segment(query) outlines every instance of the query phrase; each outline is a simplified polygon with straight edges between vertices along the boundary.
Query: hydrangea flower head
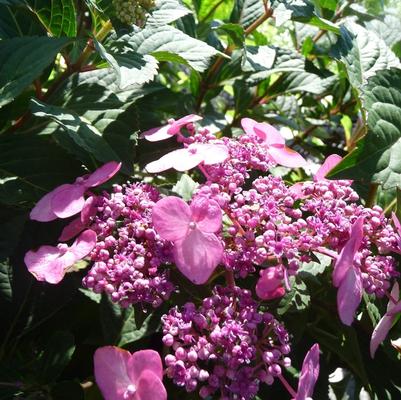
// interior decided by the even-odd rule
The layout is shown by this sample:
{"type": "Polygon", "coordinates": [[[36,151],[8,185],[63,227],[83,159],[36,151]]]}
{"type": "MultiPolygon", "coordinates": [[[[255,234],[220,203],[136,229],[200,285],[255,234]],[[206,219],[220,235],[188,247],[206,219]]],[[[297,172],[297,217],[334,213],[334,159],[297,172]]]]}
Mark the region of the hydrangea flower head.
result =
{"type": "Polygon", "coordinates": [[[71,246],[61,243],[57,246],[50,246],[46,245],[42,246],[36,251],[28,251],[25,256],[24,261],[30,273],[34,275],[37,280],[55,284],[59,283],[63,278],[68,268],[69,267],[89,254],[96,244],[96,233],[92,230],[86,230],[79,236],[71,246]]]}
{"type": "Polygon", "coordinates": [[[263,144],[272,160],[280,165],[293,168],[305,166],[307,161],[297,152],[285,146],[285,139],[280,134],[272,125],[265,123],[259,123],[249,118],[242,118],[241,124],[245,132],[250,135],[254,134],[261,139],[263,144]]]}
{"type": "Polygon", "coordinates": [[[177,120],[171,119],[169,120],[167,125],[151,129],[142,133],[141,137],[149,141],[153,142],[168,139],[177,134],[178,134],[183,127],[198,121],[203,118],[195,114],[191,114],[181,118],[177,120]]]}
{"type": "Polygon", "coordinates": [[[96,350],[94,357],[95,377],[97,383],[105,399],[106,400],[167,400],[167,394],[162,382],[163,372],[162,363],[159,355],[156,351],[150,350],[144,350],[138,351],[132,354],[128,351],[112,346],[106,346],[96,350]]]}
{"type": "Polygon", "coordinates": [[[216,143],[194,143],[185,148],[176,150],[175,150],[165,155],[158,160],[152,162],[146,165],[145,169],[150,173],[156,173],[164,171],[171,168],[183,172],[191,169],[202,163],[206,165],[218,164],[224,162],[229,156],[227,147],[225,145],[216,143]]]}
{"type": "Polygon", "coordinates": [[[73,184],[64,184],[56,188],[41,198],[32,210],[30,214],[30,219],[42,222],[47,222],[59,218],[67,218],[80,212],[84,206],[85,202],[84,194],[88,188],[98,186],[109,180],[118,172],[122,164],[112,161],[105,164],[90,174],[82,177],[78,177],[73,184]]]}
{"type": "Polygon", "coordinates": [[[297,390],[297,394],[294,400],[306,400],[312,398],[313,390],[319,375],[319,344],[314,344],[305,356],[302,367],[297,390]]]}
{"type": "Polygon", "coordinates": [[[220,207],[216,201],[207,198],[203,196],[196,197],[192,202],[190,206],[179,197],[169,196],[158,201],[153,208],[152,220],[157,233],[164,239],[174,242],[173,254],[175,262],[179,270],[190,280],[196,284],[201,284],[205,283],[221,260],[223,252],[222,244],[215,234],[221,228],[222,222],[222,215],[220,207]]]}

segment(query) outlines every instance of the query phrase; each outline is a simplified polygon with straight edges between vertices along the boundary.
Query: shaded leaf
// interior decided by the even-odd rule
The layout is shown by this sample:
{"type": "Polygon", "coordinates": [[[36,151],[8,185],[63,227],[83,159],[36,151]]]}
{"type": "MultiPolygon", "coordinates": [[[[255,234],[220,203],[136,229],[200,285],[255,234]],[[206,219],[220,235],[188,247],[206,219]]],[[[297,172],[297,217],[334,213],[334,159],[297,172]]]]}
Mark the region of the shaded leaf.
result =
{"type": "Polygon", "coordinates": [[[53,60],[57,54],[70,40],[66,38],[34,37],[24,37],[2,40],[0,42],[0,107],[10,102],[24,90],[53,60]]]}
{"type": "Polygon", "coordinates": [[[251,24],[264,14],[265,10],[263,0],[236,0],[233,10],[230,17],[230,22],[237,22],[243,26],[244,28],[248,28],[251,24]]]}
{"type": "Polygon", "coordinates": [[[12,285],[11,287],[12,279],[12,267],[9,262],[9,260],[3,260],[5,261],[0,261],[0,299],[2,299],[8,302],[12,302],[12,285]]]}

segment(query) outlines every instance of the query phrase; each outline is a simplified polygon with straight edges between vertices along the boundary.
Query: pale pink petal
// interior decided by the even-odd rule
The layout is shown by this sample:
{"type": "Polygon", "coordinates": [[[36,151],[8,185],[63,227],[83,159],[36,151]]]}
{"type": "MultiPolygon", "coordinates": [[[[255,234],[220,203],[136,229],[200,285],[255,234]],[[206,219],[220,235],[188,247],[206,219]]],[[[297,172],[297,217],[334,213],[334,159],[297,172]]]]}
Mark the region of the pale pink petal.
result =
{"type": "Polygon", "coordinates": [[[112,346],[108,346],[97,349],[94,355],[94,373],[96,382],[105,400],[123,400],[128,386],[133,384],[130,379],[127,372],[127,365],[131,355],[128,351],[112,346]]]}
{"type": "Polygon", "coordinates": [[[92,230],[88,229],[81,233],[79,237],[73,243],[69,250],[74,256],[75,258],[74,262],[82,259],[86,256],[92,251],[96,244],[97,234],[92,230]]]}
{"type": "Polygon", "coordinates": [[[394,318],[385,314],[380,320],[373,332],[372,335],[370,343],[370,354],[373,359],[380,344],[384,341],[388,334],[392,326],[394,318]]]}
{"type": "Polygon", "coordinates": [[[141,375],[137,383],[137,390],[135,394],[135,400],[167,400],[167,393],[165,388],[160,378],[159,378],[149,370],[145,370],[141,375]]]}
{"type": "Polygon", "coordinates": [[[28,251],[25,256],[24,260],[29,272],[35,276],[38,281],[45,281],[54,284],[58,283],[63,279],[65,272],[65,268],[73,264],[73,260],[69,254],[58,247],[44,245],[40,247],[37,251],[28,251]]]}
{"type": "Polygon", "coordinates": [[[225,161],[229,157],[229,153],[228,149],[225,145],[221,144],[216,144],[210,143],[212,144],[203,144],[193,145],[198,147],[198,151],[202,154],[202,160],[205,165],[211,165],[221,163],[225,161]]]}
{"type": "MultiPolygon", "coordinates": [[[[398,282],[395,282],[393,286],[390,294],[391,298],[396,300],[398,302],[400,291],[398,282]]],[[[389,301],[387,307],[387,313],[392,311],[396,306],[397,303],[395,303],[390,300],[389,301]]]]}
{"type": "Polygon", "coordinates": [[[312,397],[313,393],[314,387],[318,379],[320,366],[319,365],[319,344],[314,344],[308,352],[304,359],[302,367],[298,384],[298,388],[297,393],[295,400],[305,400],[312,397]]]}
{"type": "Polygon", "coordinates": [[[204,196],[199,196],[194,198],[192,202],[190,207],[192,215],[192,219],[197,225],[198,229],[204,232],[214,233],[220,229],[222,225],[222,212],[220,207],[218,203],[214,200],[209,199],[204,196]]]}
{"type": "Polygon", "coordinates": [[[87,224],[90,222],[90,218],[95,215],[97,211],[95,206],[96,200],[96,196],[89,196],[85,201],[85,203],[81,211],[80,219],[82,223],[83,224],[87,224]]]}
{"type": "Polygon", "coordinates": [[[337,306],[340,318],[342,322],[346,325],[350,326],[353,322],[355,313],[361,301],[362,297],[362,285],[361,276],[359,270],[353,267],[350,267],[347,272],[339,287],[337,294],[337,306]]]}
{"type": "Polygon", "coordinates": [[[341,162],[342,158],[342,157],[336,154],[331,154],[333,155],[328,156],[323,163],[315,175],[314,178],[315,181],[323,180],[326,176],[335,166],[341,162]]]}
{"type": "MultiPolygon", "coordinates": [[[[386,315],[393,317],[397,314],[401,312],[401,301],[400,301],[396,303],[395,304],[391,302],[391,304],[390,311],[389,309],[386,313],[386,315]]],[[[388,307],[390,304],[389,302],[389,304],[388,307]]]]}
{"type": "Polygon", "coordinates": [[[173,168],[176,170],[181,172],[189,170],[195,167],[201,163],[204,159],[204,154],[199,150],[198,145],[190,145],[189,147],[184,149],[178,150],[180,152],[175,159],[173,163],[173,168]]]}
{"type": "Polygon", "coordinates": [[[128,361],[127,368],[128,374],[132,382],[136,383],[143,371],[148,370],[160,381],[163,377],[163,368],[160,356],[156,351],[152,350],[142,350],[136,352],[132,355],[128,361]]]}
{"type": "Polygon", "coordinates": [[[30,219],[42,222],[48,222],[58,218],[56,214],[53,211],[52,204],[52,200],[55,195],[61,191],[62,191],[70,186],[69,184],[65,184],[56,188],[41,198],[37,203],[30,213],[30,219]]]}
{"type": "Polygon", "coordinates": [[[304,183],[303,182],[299,182],[294,184],[289,188],[289,189],[292,195],[295,196],[295,199],[300,199],[305,197],[303,190],[304,183]]]}
{"type": "Polygon", "coordinates": [[[398,234],[398,246],[400,249],[401,251],[401,224],[399,220],[394,212],[392,212],[392,218],[393,222],[398,234]]]}
{"type": "Polygon", "coordinates": [[[284,296],[285,292],[285,288],[283,287],[281,279],[278,279],[276,276],[277,271],[276,267],[270,267],[260,272],[260,276],[261,275],[256,285],[256,293],[258,297],[264,300],[270,300],[284,296]]]}
{"type": "Polygon", "coordinates": [[[194,229],[190,231],[189,235],[182,240],[174,243],[174,259],[177,266],[181,273],[185,276],[192,282],[196,284],[202,284],[207,281],[221,260],[223,253],[223,248],[221,243],[215,235],[211,233],[203,233],[197,229],[194,229]]]}
{"type": "Polygon", "coordinates": [[[175,196],[169,196],[160,200],[153,206],[152,213],[152,221],[157,233],[165,240],[176,241],[184,238],[187,233],[189,225],[191,221],[191,213],[190,208],[187,203],[180,198],[175,196]]]}
{"type": "Polygon", "coordinates": [[[242,118],[241,121],[241,125],[246,134],[250,135],[251,134],[255,134],[254,128],[257,123],[258,122],[254,120],[249,118],[242,118]]]}
{"type": "Polygon", "coordinates": [[[346,274],[349,269],[353,264],[354,259],[355,255],[359,248],[362,242],[363,236],[363,231],[364,217],[358,217],[351,229],[350,238],[342,249],[337,259],[334,267],[333,276],[333,283],[335,287],[339,287],[346,274]]]}
{"type": "Polygon", "coordinates": [[[97,169],[91,174],[86,178],[85,178],[83,183],[86,188],[98,186],[104,183],[109,180],[120,170],[121,166],[121,162],[112,161],[105,164],[97,169]]]}
{"type": "Polygon", "coordinates": [[[85,229],[85,224],[82,223],[80,217],[78,217],[73,220],[67,225],[64,228],[58,240],[63,242],[67,241],[71,239],[77,235],[84,229],[85,229]]]}
{"type": "Polygon", "coordinates": [[[196,122],[203,119],[199,116],[194,114],[190,114],[179,119],[171,124],[167,125],[168,129],[168,133],[171,135],[174,135],[178,133],[182,127],[187,125],[187,124],[196,122]]]}
{"type": "Polygon", "coordinates": [[[186,154],[186,149],[178,149],[166,154],[159,159],[150,163],[149,163],[145,166],[145,170],[149,173],[158,173],[169,169],[172,168],[175,163],[177,159],[182,157],[185,152],[186,154]]]}
{"type": "Polygon", "coordinates": [[[285,140],[281,135],[278,130],[271,125],[267,123],[258,123],[254,126],[254,130],[258,137],[264,141],[268,146],[273,145],[280,145],[284,146],[285,144],[285,140]]]}
{"type": "Polygon", "coordinates": [[[78,184],[66,185],[65,184],[65,188],[54,195],[51,200],[51,206],[54,213],[60,218],[67,218],[76,214],[81,211],[83,207],[85,202],[84,195],[85,190],[85,186],[78,184]]]}
{"type": "Polygon", "coordinates": [[[164,126],[156,127],[142,133],[140,137],[152,142],[160,141],[168,139],[175,135],[173,134],[175,133],[169,133],[170,125],[166,125],[164,126]]]}
{"type": "Polygon", "coordinates": [[[272,159],[278,164],[284,166],[292,168],[304,167],[307,164],[305,159],[297,152],[293,150],[288,147],[280,145],[271,145],[267,150],[272,159]]]}

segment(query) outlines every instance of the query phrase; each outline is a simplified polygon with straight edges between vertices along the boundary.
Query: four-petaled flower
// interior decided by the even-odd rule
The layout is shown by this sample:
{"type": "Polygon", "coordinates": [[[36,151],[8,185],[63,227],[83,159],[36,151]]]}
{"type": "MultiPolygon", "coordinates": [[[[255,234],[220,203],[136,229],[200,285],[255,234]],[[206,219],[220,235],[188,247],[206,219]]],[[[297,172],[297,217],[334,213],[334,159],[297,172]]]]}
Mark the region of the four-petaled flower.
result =
{"type": "Polygon", "coordinates": [[[373,359],[379,345],[384,341],[394,322],[397,314],[401,312],[401,300],[399,300],[399,292],[400,292],[398,283],[396,282],[393,286],[390,296],[390,299],[388,303],[386,312],[383,317],[382,317],[373,331],[370,343],[370,354],[373,359]]]}
{"type": "Polygon", "coordinates": [[[280,165],[293,168],[298,167],[302,167],[306,165],[306,160],[298,153],[285,145],[285,140],[275,128],[269,124],[265,123],[259,123],[249,118],[242,118],[241,123],[242,127],[247,134],[252,134],[257,136],[262,140],[262,144],[266,149],[272,161],[280,165]]]}
{"type": "Polygon", "coordinates": [[[64,184],[56,188],[41,198],[29,215],[31,219],[43,222],[47,222],[59,218],[67,218],[80,212],[84,206],[85,202],[84,194],[89,188],[98,186],[109,180],[119,171],[122,164],[112,161],[105,164],[90,174],[77,178],[73,184],[64,184]]]}
{"type": "Polygon", "coordinates": [[[319,344],[314,344],[305,356],[302,367],[298,383],[297,393],[294,400],[304,400],[311,399],[315,385],[319,375],[319,344]]]}
{"type": "Polygon", "coordinates": [[[145,167],[146,171],[150,173],[156,173],[164,171],[168,169],[173,168],[178,171],[186,171],[191,169],[202,163],[206,165],[210,165],[224,162],[229,156],[228,150],[225,145],[217,143],[194,143],[185,148],[176,150],[166,154],[158,160],[148,163],[145,167]]]}
{"type": "Polygon", "coordinates": [[[363,238],[363,231],[364,217],[362,216],[357,218],[352,227],[349,239],[341,251],[335,263],[333,274],[333,283],[335,287],[339,288],[337,294],[337,307],[341,321],[346,325],[351,325],[353,321],[355,312],[361,302],[362,296],[362,282],[360,270],[353,265],[355,256],[361,245],[363,238]]]}
{"type": "Polygon", "coordinates": [[[285,292],[285,288],[283,287],[282,280],[279,275],[280,275],[280,268],[276,267],[270,267],[265,269],[260,272],[260,277],[256,285],[256,293],[258,297],[264,300],[270,300],[284,296],[285,292]]]}
{"type": "Polygon", "coordinates": [[[174,243],[173,253],[175,262],[179,270],[190,280],[196,284],[202,284],[206,282],[221,260],[223,253],[223,248],[221,243],[215,234],[222,227],[222,213],[220,207],[217,202],[202,196],[194,198],[190,206],[180,198],[173,196],[169,196],[158,201],[153,208],[152,213],[152,221],[157,232],[163,239],[171,241],[174,243]]]}
{"type": "Polygon", "coordinates": [[[24,260],[29,272],[34,275],[37,280],[55,284],[59,283],[63,278],[68,268],[78,261],[82,259],[90,253],[96,244],[96,233],[92,230],[86,230],[77,238],[71,246],[61,243],[56,246],[50,246],[46,245],[42,246],[36,251],[29,250],[26,254],[24,260]]]}
{"type": "Polygon", "coordinates": [[[171,119],[168,120],[168,124],[164,126],[156,127],[142,133],[140,138],[144,138],[152,142],[168,139],[177,134],[178,134],[183,127],[198,121],[203,118],[195,114],[191,114],[181,118],[177,120],[171,119]]]}
{"type": "Polygon", "coordinates": [[[132,354],[128,351],[114,346],[106,346],[97,349],[94,355],[94,362],[95,380],[102,393],[105,400],[167,400],[167,394],[162,382],[163,372],[161,359],[158,353],[153,350],[144,350],[138,351],[132,354]]]}

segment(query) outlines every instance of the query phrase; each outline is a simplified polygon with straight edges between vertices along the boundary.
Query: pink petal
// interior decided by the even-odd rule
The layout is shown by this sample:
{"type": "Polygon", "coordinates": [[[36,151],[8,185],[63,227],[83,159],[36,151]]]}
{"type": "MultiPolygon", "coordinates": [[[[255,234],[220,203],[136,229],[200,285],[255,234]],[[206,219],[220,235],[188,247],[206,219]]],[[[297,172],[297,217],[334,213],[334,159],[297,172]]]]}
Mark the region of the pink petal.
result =
{"type": "Polygon", "coordinates": [[[152,350],[142,350],[136,352],[132,355],[128,361],[127,368],[128,374],[132,382],[136,383],[140,377],[143,371],[147,370],[151,372],[159,381],[163,378],[163,368],[160,356],[156,351],[152,350]]]}
{"type": "Polygon", "coordinates": [[[92,251],[96,244],[97,237],[96,233],[92,230],[88,229],[81,233],[79,237],[73,243],[69,250],[75,257],[75,261],[74,262],[82,259],[86,256],[92,251]]]}
{"type": "MultiPolygon", "coordinates": [[[[391,298],[396,300],[397,302],[399,298],[400,289],[399,291],[399,286],[398,282],[395,282],[393,286],[390,294],[391,298]]],[[[397,303],[393,303],[390,299],[387,306],[387,313],[392,311],[396,306],[397,303]]]]}
{"type": "Polygon", "coordinates": [[[174,135],[178,133],[182,127],[187,125],[187,124],[196,122],[203,119],[199,116],[194,114],[190,114],[181,118],[176,121],[174,121],[170,126],[170,124],[166,127],[168,127],[168,132],[170,135],[174,135]]]}
{"type": "Polygon", "coordinates": [[[362,283],[360,273],[358,269],[352,267],[348,269],[348,270],[344,278],[341,283],[337,293],[337,306],[340,318],[342,322],[346,325],[350,326],[353,322],[355,313],[361,301],[362,297],[362,283]]]}
{"type": "Polygon", "coordinates": [[[142,372],[137,383],[137,390],[134,399],[137,400],[167,400],[167,393],[165,388],[160,378],[159,378],[153,373],[149,369],[142,372]]]}
{"type": "Polygon", "coordinates": [[[64,276],[66,267],[73,264],[73,259],[69,253],[64,251],[57,247],[44,245],[40,247],[37,251],[28,251],[25,256],[24,260],[29,272],[33,274],[38,281],[45,281],[49,283],[56,284],[62,280],[64,276]]]}
{"type": "Polygon", "coordinates": [[[127,366],[131,355],[128,351],[112,346],[105,346],[107,347],[98,348],[94,355],[94,373],[96,382],[105,399],[106,400],[123,400],[125,391],[129,385],[133,384],[130,379],[127,372],[127,366]]]}
{"type": "Polygon", "coordinates": [[[304,183],[302,182],[298,182],[294,184],[289,188],[289,189],[291,193],[295,196],[295,199],[301,199],[305,197],[303,190],[304,183]]]}
{"type": "Polygon", "coordinates": [[[288,147],[280,145],[273,145],[268,147],[268,152],[271,157],[277,164],[288,167],[293,168],[303,167],[307,164],[305,159],[297,152],[293,150],[288,147]]]}
{"type": "Polygon", "coordinates": [[[342,157],[336,154],[332,154],[326,158],[324,162],[315,175],[314,178],[315,181],[323,180],[326,176],[335,166],[341,162],[342,158],[342,157]]]}
{"type": "Polygon", "coordinates": [[[173,168],[181,172],[189,170],[195,167],[201,163],[204,159],[204,155],[202,151],[201,145],[196,144],[192,144],[187,148],[176,151],[181,153],[177,154],[175,159],[173,163],[173,168]]]}
{"type": "Polygon", "coordinates": [[[277,267],[270,267],[260,272],[260,276],[261,275],[256,285],[256,293],[258,297],[264,300],[270,300],[284,296],[285,292],[285,289],[282,284],[282,280],[277,278],[277,267]]]}
{"type": "Polygon", "coordinates": [[[174,167],[173,166],[178,158],[182,157],[183,154],[186,153],[186,149],[178,149],[166,154],[159,159],[150,163],[149,163],[145,166],[145,170],[149,173],[156,173],[164,171],[174,167]]]}
{"type": "Polygon", "coordinates": [[[85,188],[98,186],[104,183],[110,179],[120,170],[121,166],[121,162],[112,161],[105,164],[97,169],[84,180],[84,184],[85,188]]]}
{"type": "Polygon", "coordinates": [[[384,341],[388,334],[392,326],[394,318],[390,316],[386,315],[384,315],[380,320],[373,332],[372,335],[370,343],[370,354],[373,359],[380,344],[384,341]]]}
{"type": "Polygon", "coordinates": [[[216,201],[209,199],[203,196],[197,196],[192,202],[190,208],[192,215],[192,220],[197,223],[198,228],[203,232],[213,233],[217,231],[221,228],[222,224],[222,213],[221,209],[219,205],[216,201]]]}
{"type": "Polygon", "coordinates": [[[193,145],[198,147],[199,151],[202,155],[203,163],[206,165],[211,165],[221,163],[225,161],[229,156],[228,148],[222,144],[214,144],[203,144],[193,145]]]}
{"type": "Polygon", "coordinates": [[[386,315],[393,317],[397,315],[397,314],[401,312],[401,301],[399,301],[396,303],[395,304],[391,302],[391,307],[389,302],[388,307],[390,306],[390,310],[386,312],[386,315]]]}
{"type": "Polygon", "coordinates": [[[250,135],[251,134],[255,134],[254,128],[257,123],[255,120],[248,118],[242,118],[241,121],[241,125],[246,134],[250,135]]]}
{"type": "Polygon", "coordinates": [[[64,228],[58,240],[63,242],[67,241],[71,239],[81,232],[85,227],[85,226],[81,221],[81,219],[82,218],[78,217],[73,220],[66,226],[64,228]]]}
{"type": "Polygon", "coordinates": [[[83,224],[87,224],[90,222],[90,218],[96,214],[97,210],[95,205],[96,201],[96,196],[89,196],[85,201],[85,203],[81,211],[81,214],[80,219],[82,223],[83,224]]]}
{"type": "Polygon", "coordinates": [[[223,253],[223,248],[221,243],[215,235],[211,233],[203,233],[197,229],[193,229],[184,239],[174,243],[174,247],[173,251],[175,263],[182,274],[195,284],[202,284],[207,281],[221,260],[223,253]]]}
{"type": "Polygon", "coordinates": [[[335,287],[339,287],[346,274],[348,270],[353,264],[354,259],[355,255],[359,248],[362,242],[363,236],[363,229],[364,217],[362,216],[357,219],[354,223],[351,229],[350,238],[342,249],[337,259],[334,267],[333,276],[333,283],[335,287]]]}
{"type": "Polygon", "coordinates": [[[319,344],[314,344],[308,352],[304,359],[299,380],[298,385],[297,395],[294,400],[305,400],[313,395],[313,390],[319,375],[319,344]]]}
{"type": "Polygon", "coordinates": [[[30,219],[35,220],[42,222],[48,222],[57,219],[57,215],[53,211],[52,204],[52,200],[55,195],[61,191],[62,191],[70,186],[69,184],[65,184],[56,188],[41,198],[37,203],[30,213],[30,219]]]}
{"type": "Polygon", "coordinates": [[[140,137],[145,139],[151,142],[153,142],[165,140],[170,138],[176,133],[169,133],[170,125],[166,125],[161,127],[153,128],[151,129],[142,133],[140,137]]]}
{"type": "Polygon", "coordinates": [[[399,220],[394,212],[392,212],[392,218],[394,225],[395,226],[398,233],[398,246],[401,250],[401,224],[399,220]]]}
{"type": "Polygon", "coordinates": [[[83,196],[85,191],[85,185],[77,184],[68,185],[64,185],[65,187],[63,190],[59,191],[52,197],[51,202],[51,206],[54,213],[60,218],[67,218],[76,214],[81,211],[84,205],[85,201],[83,196]]]}
{"type": "Polygon", "coordinates": [[[152,222],[157,232],[163,239],[167,240],[176,241],[184,238],[187,233],[190,221],[191,221],[191,214],[190,207],[181,198],[174,196],[169,196],[160,200],[153,206],[152,213],[152,222]]]}
{"type": "Polygon", "coordinates": [[[276,145],[280,145],[284,146],[285,144],[285,140],[281,135],[278,130],[271,125],[267,123],[258,123],[254,126],[254,130],[257,136],[265,142],[269,146],[274,144],[276,145]]]}

